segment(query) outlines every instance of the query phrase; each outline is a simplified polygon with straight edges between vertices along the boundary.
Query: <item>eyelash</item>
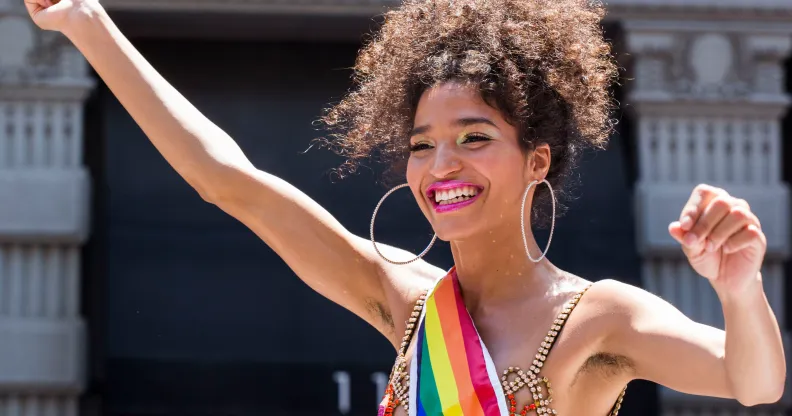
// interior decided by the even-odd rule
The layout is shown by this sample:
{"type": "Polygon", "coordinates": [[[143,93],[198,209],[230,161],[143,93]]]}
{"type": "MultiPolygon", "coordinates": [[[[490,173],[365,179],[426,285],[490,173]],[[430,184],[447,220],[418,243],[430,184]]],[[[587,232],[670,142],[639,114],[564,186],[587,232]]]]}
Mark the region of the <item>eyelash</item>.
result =
{"type": "MultiPolygon", "coordinates": [[[[473,133],[475,134],[470,134],[466,136],[466,138],[465,142],[468,142],[470,138],[471,139],[476,138],[474,139],[479,139],[483,141],[487,141],[491,140],[490,138],[482,134],[477,134],[473,133]]],[[[480,140],[475,140],[478,141],[480,140]]]]}
{"type": "MultiPolygon", "coordinates": [[[[465,143],[471,142],[471,139],[477,139],[474,141],[488,141],[492,139],[484,135],[480,134],[474,134],[470,134],[465,137],[465,143]]],[[[410,151],[415,152],[426,149],[432,146],[426,143],[419,143],[410,146],[410,151]]]]}
{"type": "Polygon", "coordinates": [[[411,145],[410,148],[410,152],[416,152],[422,150],[428,149],[430,146],[426,143],[416,143],[418,144],[411,145]]]}

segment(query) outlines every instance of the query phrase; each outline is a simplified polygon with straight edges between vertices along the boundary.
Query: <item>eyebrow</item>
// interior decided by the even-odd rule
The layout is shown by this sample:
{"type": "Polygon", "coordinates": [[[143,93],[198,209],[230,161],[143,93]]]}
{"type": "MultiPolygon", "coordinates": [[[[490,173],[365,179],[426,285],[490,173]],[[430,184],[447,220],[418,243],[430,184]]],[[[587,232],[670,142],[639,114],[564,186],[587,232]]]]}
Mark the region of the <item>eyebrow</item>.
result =
{"type": "MultiPolygon", "coordinates": [[[[480,124],[486,124],[494,127],[497,129],[499,129],[497,125],[489,119],[484,117],[467,117],[465,118],[461,118],[454,121],[453,125],[459,127],[466,127],[471,125],[480,124]]],[[[411,130],[410,137],[420,134],[426,133],[430,129],[430,125],[425,125],[421,126],[417,126],[411,130]]]]}

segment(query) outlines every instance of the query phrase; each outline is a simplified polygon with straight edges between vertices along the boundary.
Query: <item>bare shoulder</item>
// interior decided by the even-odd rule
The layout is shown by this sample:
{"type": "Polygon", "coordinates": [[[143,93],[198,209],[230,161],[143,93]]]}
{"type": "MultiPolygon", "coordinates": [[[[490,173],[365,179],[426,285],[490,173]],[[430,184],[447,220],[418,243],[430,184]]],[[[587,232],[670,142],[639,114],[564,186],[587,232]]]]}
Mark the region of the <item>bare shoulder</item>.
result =
{"type": "Polygon", "coordinates": [[[605,279],[597,282],[591,286],[587,295],[587,308],[592,316],[601,332],[601,347],[607,351],[617,351],[625,355],[624,346],[629,345],[638,337],[661,332],[673,332],[673,328],[680,328],[693,322],[669,302],[642,288],[612,279],[605,279]]]}
{"type": "Polygon", "coordinates": [[[594,283],[588,291],[588,302],[596,306],[597,312],[618,324],[627,324],[645,315],[676,310],[672,305],[658,296],[642,288],[613,279],[605,279],[594,283]]]}
{"type": "Polygon", "coordinates": [[[422,260],[406,265],[388,265],[383,271],[382,279],[388,287],[388,291],[394,300],[400,303],[408,303],[412,309],[412,306],[418,299],[423,294],[428,290],[434,287],[440,279],[447,275],[448,271],[422,260]]]}
{"type": "Polygon", "coordinates": [[[392,328],[392,333],[387,337],[396,348],[401,342],[406,329],[406,325],[412,311],[420,297],[436,285],[438,281],[446,275],[448,271],[422,260],[406,265],[396,265],[388,264],[381,267],[381,280],[387,300],[388,305],[382,305],[373,299],[367,300],[367,306],[372,313],[378,314],[385,323],[392,328]]]}
{"type": "Polygon", "coordinates": [[[613,279],[603,279],[592,284],[588,290],[586,296],[588,303],[596,304],[599,311],[604,314],[609,315],[629,313],[632,308],[639,304],[642,299],[648,296],[654,296],[643,289],[636,286],[613,279]]]}

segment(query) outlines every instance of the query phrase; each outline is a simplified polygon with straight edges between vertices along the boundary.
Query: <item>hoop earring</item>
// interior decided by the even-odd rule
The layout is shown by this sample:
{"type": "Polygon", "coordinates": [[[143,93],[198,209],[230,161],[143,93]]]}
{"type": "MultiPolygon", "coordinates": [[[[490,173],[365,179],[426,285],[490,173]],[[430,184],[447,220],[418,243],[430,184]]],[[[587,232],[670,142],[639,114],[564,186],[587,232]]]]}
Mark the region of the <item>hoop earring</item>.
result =
{"type": "Polygon", "coordinates": [[[437,238],[436,232],[428,246],[416,257],[407,261],[396,261],[386,258],[379,250],[375,241],[374,234],[374,224],[377,213],[385,199],[397,190],[398,190],[409,185],[407,183],[394,187],[383,196],[375,208],[372,217],[370,227],[370,238],[375,250],[380,257],[391,264],[400,265],[405,265],[416,261],[422,258],[431,248],[434,244],[437,238]]]}
{"type": "Polygon", "coordinates": [[[525,191],[522,199],[521,212],[521,231],[525,250],[528,257],[532,262],[537,263],[545,257],[549,249],[554,231],[556,207],[556,203],[552,187],[546,179],[539,181],[533,180],[528,186],[525,191]],[[536,185],[541,183],[545,183],[550,191],[552,203],[552,217],[551,228],[548,241],[545,249],[539,258],[535,259],[531,255],[528,247],[524,221],[524,216],[526,200],[528,194],[531,188],[536,185]]]}

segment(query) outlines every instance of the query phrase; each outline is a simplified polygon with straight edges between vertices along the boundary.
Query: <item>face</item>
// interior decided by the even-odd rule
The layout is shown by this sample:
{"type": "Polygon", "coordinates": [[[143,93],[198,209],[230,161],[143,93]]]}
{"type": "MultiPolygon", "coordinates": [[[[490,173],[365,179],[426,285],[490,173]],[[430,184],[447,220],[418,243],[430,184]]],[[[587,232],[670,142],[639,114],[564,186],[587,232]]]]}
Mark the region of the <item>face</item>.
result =
{"type": "Polygon", "coordinates": [[[446,241],[458,241],[491,231],[499,226],[519,222],[519,211],[523,192],[530,181],[543,178],[549,163],[549,150],[544,147],[528,153],[519,145],[517,128],[506,121],[499,111],[486,103],[474,87],[453,83],[445,83],[427,90],[418,102],[410,144],[411,151],[407,169],[407,180],[420,207],[433,226],[439,238],[446,241]]]}

